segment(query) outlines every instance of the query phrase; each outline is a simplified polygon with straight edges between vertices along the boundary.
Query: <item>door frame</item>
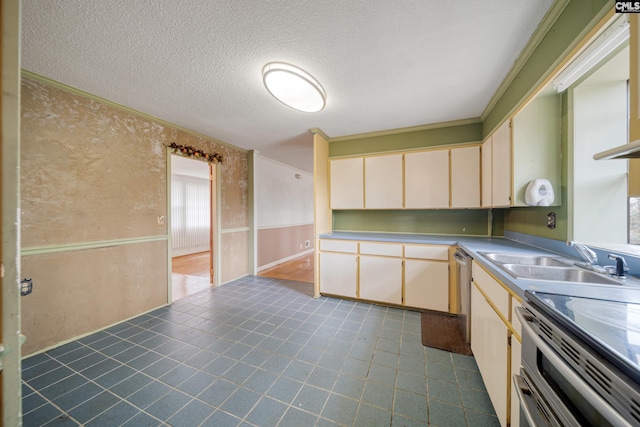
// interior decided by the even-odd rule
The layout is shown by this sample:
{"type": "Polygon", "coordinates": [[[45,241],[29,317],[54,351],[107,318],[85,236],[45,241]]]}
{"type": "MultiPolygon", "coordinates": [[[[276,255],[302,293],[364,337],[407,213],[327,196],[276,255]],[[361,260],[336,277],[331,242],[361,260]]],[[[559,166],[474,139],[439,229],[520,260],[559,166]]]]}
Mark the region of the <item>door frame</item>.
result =
{"type": "Polygon", "coordinates": [[[21,342],[24,338],[20,333],[20,217],[18,213],[20,205],[19,161],[20,151],[20,33],[20,2],[16,0],[3,0],[0,7],[0,27],[2,34],[0,53],[2,72],[0,87],[2,91],[0,131],[2,135],[2,142],[0,152],[0,185],[3,195],[0,207],[2,218],[0,225],[0,234],[2,242],[0,248],[1,267],[0,276],[0,325],[2,349],[0,351],[0,425],[21,425],[21,342]]]}
{"type": "MultiPolygon", "coordinates": [[[[215,172],[215,176],[209,175],[209,183],[213,182],[212,189],[215,194],[210,203],[210,214],[214,216],[215,229],[210,229],[210,249],[213,257],[210,256],[210,269],[213,268],[213,279],[211,286],[218,286],[220,282],[220,273],[221,257],[220,253],[221,243],[220,239],[221,235],[220,211],[221,203],[221,167],[217,164],[211,164],[209,170],[211,173],[212,167],[215,172]]],[[[166,167],[167,172],[166,179],[166,197],[167,201],[166,210],[166,221],[165,219],[167,238],[167,277],[168,285],[167,300],[168,304],[172,304],[172,249],[171,226],[172,222],[171,211],[172,202],[171,195],[171,155],[180,156],[173,153],[171,148],[166,148],[166,167]]],[[[199,161],[197,158],[192,160],[199,161]]]]}

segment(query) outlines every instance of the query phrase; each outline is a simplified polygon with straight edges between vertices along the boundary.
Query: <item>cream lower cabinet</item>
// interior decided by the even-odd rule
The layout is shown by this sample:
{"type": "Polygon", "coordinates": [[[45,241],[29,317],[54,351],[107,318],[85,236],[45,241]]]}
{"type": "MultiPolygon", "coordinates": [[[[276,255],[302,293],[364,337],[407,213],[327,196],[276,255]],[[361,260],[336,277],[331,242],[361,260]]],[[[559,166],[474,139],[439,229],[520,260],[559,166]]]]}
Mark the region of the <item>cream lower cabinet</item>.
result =
{"type": "Polygon", "coordinates": [[[449,277],[449,268],[448,263],[426,260],[422,260],[406,259],[404,267],[405,277],[405,306],[448,312],[449,310],[449,289],[448,285],[449,277]]]}
{"type": "Polygon", "coordinates": [[[471,329],[471,347],[490,398],[501,426],[506,426],[507,404],[507,368],[508,353],[507,349],[508,329],[497,315],[491,306],[480,292],[476,286],[472,286],[471,301],[472,324],[471,329]]]}
{"type": "Polygon", "coordinates": [[[426,309],[449,312],[449,245],[430,245],[372,242],[343,241],[335,239],[320,239],[320,293],[333,296],[340,296],[419,309],[426,309]]]}
{"type": "Polygon", "coordinates": [[[320,240],[319,247],[320,251],[319,258],[320,293],[341,296],[352,298],[356,298],[357,294],[358,264],[358,242],[341,240],[320,240]]]}
{"type": "Polygon", "coordinates": [[[510,427],[519,427],[520,423],[520,404],[513,379],[513,374],[519,374],[521,366],[521,327],[520,323],[515,315],[515,308],[522,306],[515,298],[512,302],[512,322],[513,328],[517,334],[512,333],[510,342],[511,354],[511,374],[509,378],[511,394],[510,397],[510,427]]]}
{"type": "Polygon", "coordinates": [[[362,299],[401,305],[402,301],[402,258],[397,258],[360,255],[360,284],[359,297],[362,299]]]}
{"type": "Polygon", "coordinates": [[[519,408],[517,398],[512,382],[512,375],[520,370],[520,326],[515,317],[514,308],[521,305],[515,296],[474,261],[473,266],[473,281],[471,289],[471,346],[482,377],[501,426],[518,425],[519,417],[519,408]]]}
{"type": "Polygon", "coordinates": [[[320,253],[320,269],[321,291],[323,293],[348,297],[352,298],[356,298],[358,267],[358,256],[353,254],[333,253],[320,253]]]}

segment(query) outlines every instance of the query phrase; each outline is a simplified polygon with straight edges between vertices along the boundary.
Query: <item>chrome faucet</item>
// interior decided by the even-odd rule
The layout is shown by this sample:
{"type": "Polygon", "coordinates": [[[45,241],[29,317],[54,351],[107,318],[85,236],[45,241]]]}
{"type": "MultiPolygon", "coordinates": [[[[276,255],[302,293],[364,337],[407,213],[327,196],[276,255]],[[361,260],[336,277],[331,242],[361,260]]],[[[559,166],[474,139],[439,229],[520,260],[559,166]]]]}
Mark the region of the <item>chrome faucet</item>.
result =
{"type": "Polygon", "coordinates": [[[610,273],[615,276],[619,278],[626,278],[626,274],[629,270],[625,260],[622,256],[614,254],[609,254],[608,257],[610,259],[616,261],[616,265],[615,269],[611,269],[610,273]]]}
{"type": "Polygon", "coordinates": [[[577,251],[582,257],[586,262],[576,262],[575,264],[579,266],[590,270],[599,271],[603,271],[605,268],[598,266],[598,258],[596,253],[592,250],[583,244],[578,242],[572,241],[568,241],[567,245],[574,247],[577,251]]]}

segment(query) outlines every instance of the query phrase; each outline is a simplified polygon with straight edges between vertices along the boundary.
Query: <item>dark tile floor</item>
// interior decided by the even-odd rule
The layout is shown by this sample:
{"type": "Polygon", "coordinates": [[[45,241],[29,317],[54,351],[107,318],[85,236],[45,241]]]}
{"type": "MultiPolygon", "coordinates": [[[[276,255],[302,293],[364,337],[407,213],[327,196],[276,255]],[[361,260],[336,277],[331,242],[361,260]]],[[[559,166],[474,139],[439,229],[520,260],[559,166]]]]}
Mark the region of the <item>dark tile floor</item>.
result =
{"type": "Polygon", "coordinates": [[[344,425],[349,426],[498,426],[497,420],[473,358],[421,346],[420,316],[417,312],[328,298],[312,299],[310,284],[251,276],[220,287],[206,290],[162,308],[23,361],[23,409],[25,426],[83,425],[90,426],[314,426],[344,425]]]}

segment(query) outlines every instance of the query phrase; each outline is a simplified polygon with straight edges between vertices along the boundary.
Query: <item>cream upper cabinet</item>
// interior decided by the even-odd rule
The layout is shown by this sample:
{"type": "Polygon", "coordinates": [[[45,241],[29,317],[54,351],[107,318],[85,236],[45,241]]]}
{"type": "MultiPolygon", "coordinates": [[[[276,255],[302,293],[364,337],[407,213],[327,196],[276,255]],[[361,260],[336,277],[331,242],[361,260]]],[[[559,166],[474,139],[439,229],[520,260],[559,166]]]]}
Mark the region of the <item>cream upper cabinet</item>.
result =
{"type": "Polygon", "coordinates": [[[361,158],[340,159],[330,160],[330,205],[331,209],[364,209],[364,160],[361,158]]]}
{"type": "Polygon", "coordinates": [[[560,95],[552,95],[538,96],[512,118],[503,123],[483,144],[482,166],[483,170],[483,207],[497,207],[526,206],[525,191],[530,181],[539,178],[549,179],[555,194],[554,206],[561,205],[561,153],[560,138],[561,122],[560,95]],[[484,152],[485,145],[491,147],[491,156],[484,152]],[[488,179],[491,183],[490,198],[489,194],[488,179]]]}
{"type": "Polygon", "coordinates": [[[480,146],[471,146],[451,149],[451,208],[480,208],[480,146]]]}
{"type": "Polygon", "coordinates": [[[511,148],[511,131],[510,122],[508,120],[491,136],[492,144],[491,168],[492,172],[491,189],[492,199],[491,206],[496,207],[507,207],[511,205],[512,171],[511,148]]]}
{"type": "Polygon", "coordinates": [[[403,154],[397,154],[395,155],[389,155],[370,157],[365,157],[365,207],[368,209],[401,209],[403,206],[403,154]]]}
{"type": "Polygon", "coordinates": [[[492,138],[490,137],[485,141],[484,141],[481,147],[481,207],[492,207],[492,138]]]}
{"type": "Polygon", "coordinates": [[[425,209],[448,208],[450,203],[449,196],[449,150],[435,150],[426,152],[408,153],[405,156],[405,207],[408,209],[425,209]]]}

